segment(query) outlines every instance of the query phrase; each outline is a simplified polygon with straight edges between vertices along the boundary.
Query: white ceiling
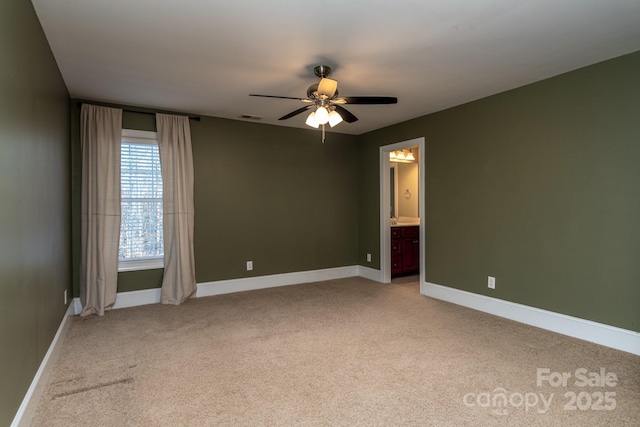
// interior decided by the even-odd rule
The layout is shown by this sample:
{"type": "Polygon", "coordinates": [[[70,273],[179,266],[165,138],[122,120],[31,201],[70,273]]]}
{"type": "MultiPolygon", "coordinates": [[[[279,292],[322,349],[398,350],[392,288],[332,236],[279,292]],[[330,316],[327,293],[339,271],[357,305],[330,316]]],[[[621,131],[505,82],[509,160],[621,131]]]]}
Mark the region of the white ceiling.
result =
{"type": "Polygon", "coordinates": [[[318,82],[312,67],[322,64],[332,66],[342,96],[397,96],[397,105],[346,105],[360,120],[354,123],[342,123],[333,130],[344,133],[359,134],[494,94],[611,58],[640,50],[640,0],[325,0],[321,1],[299,0],[32,0],[71,97],[235,119],[244,114],[264,117],[260,122],[304,128],[305,113],[282,122],[276,119],[304,105],[300,101],[249,97],[248,93],[304,97],[308,86],[318,82]]]}

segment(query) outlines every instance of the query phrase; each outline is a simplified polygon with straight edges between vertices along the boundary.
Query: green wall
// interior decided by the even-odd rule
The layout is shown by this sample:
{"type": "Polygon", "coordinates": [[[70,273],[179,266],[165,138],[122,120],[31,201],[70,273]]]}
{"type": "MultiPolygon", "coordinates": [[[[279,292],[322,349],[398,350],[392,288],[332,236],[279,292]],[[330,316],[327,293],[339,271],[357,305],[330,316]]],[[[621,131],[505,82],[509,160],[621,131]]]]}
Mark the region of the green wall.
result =
{"type": "Polygon", "coordinates": [[[640,84],[640,56],[638,52],[450,109],[363,135],[360,139],[360,239],[359,264],[366,265],[362,253],[377,253],[379,246],[379,146],[425,136],[426,176],[424,180],[426,195],[426,281],[433,283],[502,299],[640,332],[640,84]],[[496,276],[496,291],[487,289],[487,275],[496,276]]]}
{"type": "Polygon", "coordinates": [[[30,1],[24,0],[5,0],[0,3],[0,201],[0,337],[0,425],[10,425],[64,316],[63,291],[70,288],[70,223],[69,96],[30,1]]]}
{"type": "MultiPolygon", "coordinates": [[[[236,120],[202,117],[201,121],[190,121],[194,161],[195,182],[194,186],[196,279],[198,283],[221,280],[356,265],[357,261],[358,241],[358,182],[357,137],[329,132],[323,145],[319,131],[280,127],[236,120]],[[246,271],[247,260],[254,261],[254,270],[246,271]]],[[[73,101],[73,165],[74,295],[78,295],[79,227],[81,168],[79,134],[79,106],[73,101]]],[[[118,292],[160,287],[162,279],[162,270],[119,273],[118,292]]],[[[151,115],[124,111],[122,127],[155,131],[155,118],[151,115]]]]}
{"type": "Polygon", "coordinates": [[[192,123],[195,181],[195,235],[196,277],[198,282],[357,265],[358,233],[357,145],[355,136],[330,133],[323,145],[320,131],[287,128],[204,117],[201,122],[192,123]],[[247,260],[254,261],[254,270],[248,273],[244,265],[247,260]]]}

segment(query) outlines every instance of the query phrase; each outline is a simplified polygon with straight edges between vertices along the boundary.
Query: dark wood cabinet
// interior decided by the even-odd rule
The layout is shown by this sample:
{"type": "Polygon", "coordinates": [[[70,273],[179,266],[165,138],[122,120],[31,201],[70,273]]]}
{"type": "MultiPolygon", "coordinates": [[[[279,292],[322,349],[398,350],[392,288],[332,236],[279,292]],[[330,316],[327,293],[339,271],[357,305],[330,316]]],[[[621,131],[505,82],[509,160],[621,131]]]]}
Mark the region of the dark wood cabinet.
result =
{"type": "Polygon", "coordinates": [[[402,232],[401,228],[397,227],[392,227],[391,230],[391,273],[392,277],[402,274],[403,269],[402,254],[402,232]]]}
{"type": "Polygon", "coordinates": [[[419,226],[400,226],[391,228],[391,273],[392,277],[419,272],[419,226]]]}

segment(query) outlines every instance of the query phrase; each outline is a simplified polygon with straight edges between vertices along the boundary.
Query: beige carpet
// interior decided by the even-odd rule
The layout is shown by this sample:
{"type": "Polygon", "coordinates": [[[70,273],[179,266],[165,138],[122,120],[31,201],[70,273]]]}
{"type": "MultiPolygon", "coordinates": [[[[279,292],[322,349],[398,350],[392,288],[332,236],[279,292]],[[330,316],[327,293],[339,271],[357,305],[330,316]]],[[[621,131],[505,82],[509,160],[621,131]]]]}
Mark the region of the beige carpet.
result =
{"type": "Polygon", "coordinates": [[[411,425],[430,426],[549,426],[640,425],[640,357],[541,330],[419,295],[417,282],[405,279],[390,285],[354,278],[196,299],[179,306],[153,305],[112,311],[103,317],[73,318],[59,356],[33,419],[33,426],[290,426],[294,425],[367,426],[411,425]],[[616,384],[587,386],[576,386],[575,370],[583,368],[593,376],[604,370],[617,376],[616,384]],[[552,379],[555,372],[570,372],[566,386],[537,385],[536,368],[548,368],[552,379]]]}

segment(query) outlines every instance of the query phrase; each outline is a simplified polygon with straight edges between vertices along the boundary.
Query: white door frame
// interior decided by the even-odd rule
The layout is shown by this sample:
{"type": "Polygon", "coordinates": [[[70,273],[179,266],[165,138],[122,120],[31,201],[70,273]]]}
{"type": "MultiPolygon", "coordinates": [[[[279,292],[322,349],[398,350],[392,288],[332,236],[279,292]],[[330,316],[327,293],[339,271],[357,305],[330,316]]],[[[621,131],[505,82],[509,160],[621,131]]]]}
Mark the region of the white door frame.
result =
{"type": "Polygon", "coordinates": [[[420,216],[419,233],[419,258],[420,294],[425,294],[425,188],[426,184],[425,165],[425,138],[421,137],[384,146],[380,146],[380,257],[381,279],[381,283],[391,283],[391,264],[390,211],[390,183],[388,177],[390,167],[389,152],[416,146],[419,146],[419,156],[418,160],[419,166],[419,212],[420,216]]]}

